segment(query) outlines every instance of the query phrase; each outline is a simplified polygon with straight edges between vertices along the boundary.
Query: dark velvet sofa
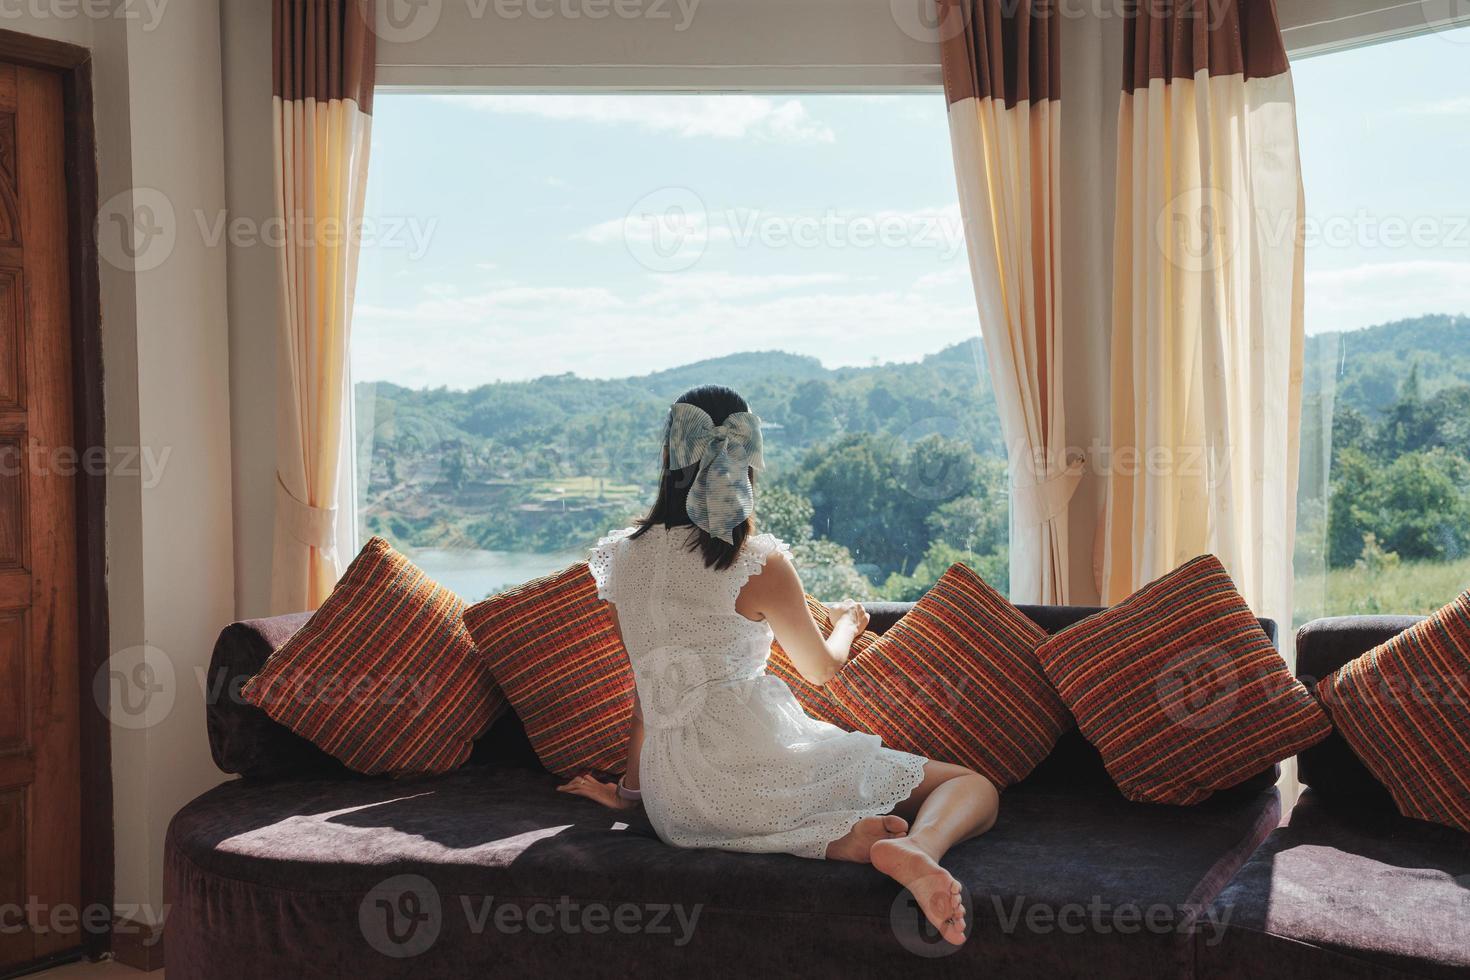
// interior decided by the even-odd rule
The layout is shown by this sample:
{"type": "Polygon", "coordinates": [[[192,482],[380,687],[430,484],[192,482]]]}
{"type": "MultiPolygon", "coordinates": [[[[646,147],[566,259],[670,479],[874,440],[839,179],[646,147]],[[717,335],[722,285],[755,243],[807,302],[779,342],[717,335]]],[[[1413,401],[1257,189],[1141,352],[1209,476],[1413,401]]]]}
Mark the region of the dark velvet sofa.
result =
{"type": "MultiPolygon", "coordinates": [[[[1282,814],[1272,770],[1190,808],[1129,803],[1115,791],[1095,751],[1073,730],[1033,774],[1003,794],[1000,818],[993,831],[952,851],[945,863],[968,889],[971,939],[957,951],[933,940],[898,887],[867,867],[790,857],[671,849],[658,841],[638,811],[615,813],[553,791],[559,780],[540,768],[513,713],[504,717],[479,741],[469,765],[448,776],[398,780],[357,777],[238,698],[239,687],[306,618],[297,616],[233,624],[220,635],[208,676],[208,725],[213,757],[225,772],[242,774],[185,805],[169,827],[166,848],[166,966],[171,980],[297,977],[579,976],[916,974],[974,977],[1247,977],[1284,971],[1339,976],[1453,976],[1464,956],[1403,938],[1399,953],[1353,958],[1309,934],[1307,921],[1342,918],[1321,875],[1308,872],[1289,900],[1303,907],[1283,925],[1279,874],[1288,857],[1338,842],[1364,863],[1387,857],[1386,867],[1462,867],[1465,835],[1418,825],[1412,842],[1344,824],[1333,836],[1305,816],[1278,830],[1282,814]],[[1343,956],[1367,971],[1338,973],[1343,956]],[[1325,889],[1316,910],[1304,894],[1325,889]]],[[[1022,607],[1041,626],[1054,631],[1096,610],[1082,608],[1022,607]]],[[[882,631],[907,610],[904,604],[873,605],[873,628],[882,631]]],[[[1455,896],[1425,890],[1422,901],[1452,904],[1455,896]]]]}
{"type": "MultiPolygon", "coordinates": [[[[1305,787],[1284,826],[1274,831],[1214,901],[1214,918],[1228,922],[1218,943],[1197,945],[1200,978],[1334,977],[1349,980],[1470,977],[1470,833],[1400,816],[1385,790],[1336,733],[1298,758],[1299,780],[1305,787]]],[[[1297,674],[1307,686],[1417,622],[1421,617],[1366,616],[1322,619],[1307,624],[1297,633],[1297,674]]]]}

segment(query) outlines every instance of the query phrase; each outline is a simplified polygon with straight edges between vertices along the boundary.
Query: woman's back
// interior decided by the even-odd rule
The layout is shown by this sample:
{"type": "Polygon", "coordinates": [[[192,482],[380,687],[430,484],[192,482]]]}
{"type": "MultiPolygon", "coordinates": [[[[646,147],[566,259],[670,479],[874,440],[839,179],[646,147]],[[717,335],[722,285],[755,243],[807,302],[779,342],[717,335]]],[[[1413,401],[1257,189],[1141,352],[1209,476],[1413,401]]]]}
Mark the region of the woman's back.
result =
{"type": "Polygon", "coordinates": [[[758,573],[772,553],[790,553],[785,544],[769,533],[748,536],[731,566],[725,570],[706,566],[699,551],[689,549],[694,529],[686,526],[672,527],[654,526],[635,539],[633,527],[616,532],[601,541],[588,560],[602,599],[615,603],[624,642],[636,674],[658,650],[674,647],[701,661],[699,673],[703,680],[750,678],[763,670],[773,636],[770,627],[741,615],[735,608],[740,592],[751,576],[758,573]]]}

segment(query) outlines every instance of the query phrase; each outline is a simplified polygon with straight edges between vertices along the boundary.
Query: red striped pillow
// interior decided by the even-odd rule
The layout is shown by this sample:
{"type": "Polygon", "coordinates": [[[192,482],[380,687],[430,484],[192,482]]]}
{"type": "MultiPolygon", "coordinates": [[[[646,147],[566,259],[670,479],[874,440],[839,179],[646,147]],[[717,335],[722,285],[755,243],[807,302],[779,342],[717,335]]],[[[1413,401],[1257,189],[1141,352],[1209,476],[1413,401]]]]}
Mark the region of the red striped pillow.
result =
{"type": "Polygon", "coordinates": [[[843,669],[827,688],[858,729],[879,735],[886,746],[968,766],[1003,788],[1021,779],[1046,757],[1060,735],[1072,724],[1066,708],[1042,673],[1033,652],[1047,634],[967,567],[955,563],[912,609],[843,669]]]}
{"type": "Polygon", "coordinates": [[[480,602],[465,611],[464,620],[486,663],[524,725],[528,737],[543,766],[566,777],[590,770],[619,773],[625,766],[634,689],[631,667],[606,603],[598,598],[596,585],[585,561],[480,602]]]}
{"type": "MultiPolygon", "coordinates": [[[[767,666],[768,672],[786,683],[804,710],[810,717],[852,731],[855,725],[833,696],[829,687],[822,687],[811,684],[804,679],[779,643],[773,642],[767,666]]],[[[833,624],[826,606],[808,593],[805,598],[808,610],[824,638],[830,636],[833,624]]],[[[855,639],[851,649],[851,656],[855,657],[877,640],[877,635],[871,632],[864,632],[855,639]]]]}
{"type": "Polygon", "coordinates": [[[366,774],[446,773],[467,761],[473,744],[505,707],[505,698],[495,685],[461,619],[464,603],[453,593],[434,582],[382,538],[374,537],[365,545],[322,606],[241,689],[244,699],[353,769],[366,774]]]}
{"type": "Polygon", "coordinates": [[[1195,559],[1137,591],[1125,601],[1055,634],[1037,649],[1039,661],[1076,718],[1081,732],[1099,751],[1116,785],[1129,800],[1189,805],[1243,781],[1324,738],[1330,731],[1327,719],[1305,688],[1294,678],[1217,558],[1208,554],[1195,559]]]}
{"type": "Polygon", "coordinates": [[[1470,831],[1470,594],[1469,590],[1425,620],[1385,642],[1324,678],[1315,689],[1338,732],[1391,795],[1403,815],[1470,831]]]}

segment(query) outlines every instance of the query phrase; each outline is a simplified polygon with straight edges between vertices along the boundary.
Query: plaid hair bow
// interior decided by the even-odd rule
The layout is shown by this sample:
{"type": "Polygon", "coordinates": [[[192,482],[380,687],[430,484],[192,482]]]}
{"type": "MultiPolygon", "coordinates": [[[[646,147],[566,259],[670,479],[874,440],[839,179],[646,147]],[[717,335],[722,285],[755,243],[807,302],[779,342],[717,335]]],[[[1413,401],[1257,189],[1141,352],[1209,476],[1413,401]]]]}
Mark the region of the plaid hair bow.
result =
{"type": "Polygon", "coordinates": [[[670,470],[682,469],[698,464],[698,470],[688,496],[687,509],[692,523],[717,539],[733,543],[732,532],[754,511],[754,493],[748,470],[763,468],[760,419],[751,412],[733,413],[717,426],[705,411],[691,404],[678,403],[671,410],[668,441],[670,470]]]}

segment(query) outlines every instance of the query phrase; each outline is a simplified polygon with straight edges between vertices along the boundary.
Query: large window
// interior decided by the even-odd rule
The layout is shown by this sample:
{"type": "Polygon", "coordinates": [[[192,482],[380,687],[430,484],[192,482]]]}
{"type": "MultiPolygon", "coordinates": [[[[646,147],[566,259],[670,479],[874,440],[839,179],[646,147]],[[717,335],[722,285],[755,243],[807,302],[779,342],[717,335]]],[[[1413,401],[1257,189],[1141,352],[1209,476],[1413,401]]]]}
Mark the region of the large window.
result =
{"type": "Polygon", "coordinates": [[[823,598],[914,598],[952,561],[963,560],[1004,588],[1008,521],[1002,440],[982,356],[957,203],[943,97],[926,95],[380,95],[375,104],[372,176],[353,345],[359,531],[387,536],[439,580],[472,600],[564,566],[605,533],[647,510],[658,477],[659,429],[670,401],[693,384],[723,382],[740,390],[765,421],[767,467],[758,492],[758,522],[793,543],[807,588],[823,598]]]}
{"type": "Polygon", "coordinates": [[[1465,162],[1470,156],[1470,27],[1300,60],[1294,67],[1307,198],[1306,351],[1296,574],[1297,621],[1334,614],[1432,611],[1470,584],[1470,317],[1470,189],[1465,162]]]}

